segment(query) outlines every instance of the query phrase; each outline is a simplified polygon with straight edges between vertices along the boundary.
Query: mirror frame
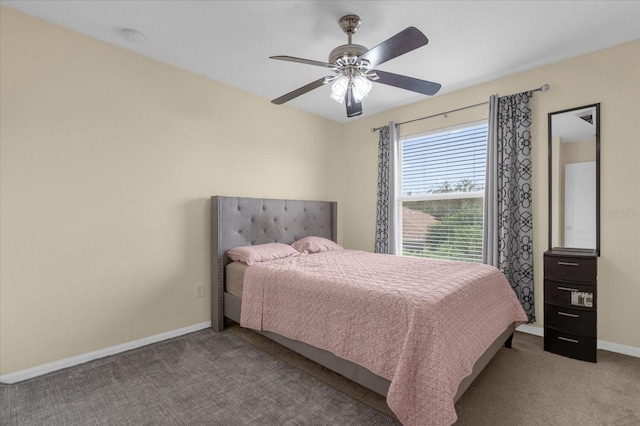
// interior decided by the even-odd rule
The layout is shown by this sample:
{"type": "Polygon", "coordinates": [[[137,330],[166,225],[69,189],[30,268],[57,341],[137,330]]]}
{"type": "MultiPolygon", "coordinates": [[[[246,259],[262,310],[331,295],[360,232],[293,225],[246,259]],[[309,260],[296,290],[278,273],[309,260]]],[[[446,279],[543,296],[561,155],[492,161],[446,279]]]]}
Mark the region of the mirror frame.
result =
{"type": "Polygon", "coordinates": [[[596,147],[596,246],[595,251],[597,256],[600,256],[600,124],[601,120],[600,109],[600,103],[596,103],[549,113],[548,114],[548,247],[550,251],[553,248],[552,243],[552,231],[553,227],[552,206],[552,164],[552,146],[553,142],[552,133],[552,118],[556,115],[588,108],[595,108],[596,114],[596,135],[595,139],[596,147]]]}

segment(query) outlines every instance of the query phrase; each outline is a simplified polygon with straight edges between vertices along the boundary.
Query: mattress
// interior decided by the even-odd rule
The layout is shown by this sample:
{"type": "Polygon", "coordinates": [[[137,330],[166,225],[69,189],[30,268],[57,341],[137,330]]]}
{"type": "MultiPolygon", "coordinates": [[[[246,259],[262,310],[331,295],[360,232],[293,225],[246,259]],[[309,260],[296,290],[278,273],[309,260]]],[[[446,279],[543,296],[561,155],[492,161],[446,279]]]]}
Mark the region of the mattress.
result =
{"type": "Polygon", "coordinates": [[[227,292],[237,297],[242,298],[244,277],[245,272],[248,267],[247,263],[239,262],[231,262],[226,267],[226,273],[225,288],[227,292]]]}

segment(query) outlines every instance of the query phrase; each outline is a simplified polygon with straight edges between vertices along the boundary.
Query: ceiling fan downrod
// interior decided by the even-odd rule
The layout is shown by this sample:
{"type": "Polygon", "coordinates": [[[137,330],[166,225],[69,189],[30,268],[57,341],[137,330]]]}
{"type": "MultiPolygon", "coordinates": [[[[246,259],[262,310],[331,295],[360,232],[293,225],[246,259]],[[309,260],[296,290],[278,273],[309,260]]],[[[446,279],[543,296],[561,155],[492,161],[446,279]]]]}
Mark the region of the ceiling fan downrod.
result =
{"type": "Polygon", "coordinates": [[[339,21],[339,26],[348,37],[348,43],[337,47],[331,51],[328,62],[333,64],[338,60],[342,58],[356,58],[367,52],[369,50],[364,46],[352,43],[352,35],[356,33],[361,24],[360,18],[356,15],[345,15],[339,21]]]}
{"type": "Polygon", "coordinates": [[[348,44],[352,44],[352,35],[356,33],[361,24],[361,21],[358,15],[347,15],[342,17],[339,21],[340,27],[343,31],[348,37],[348,44]]]}

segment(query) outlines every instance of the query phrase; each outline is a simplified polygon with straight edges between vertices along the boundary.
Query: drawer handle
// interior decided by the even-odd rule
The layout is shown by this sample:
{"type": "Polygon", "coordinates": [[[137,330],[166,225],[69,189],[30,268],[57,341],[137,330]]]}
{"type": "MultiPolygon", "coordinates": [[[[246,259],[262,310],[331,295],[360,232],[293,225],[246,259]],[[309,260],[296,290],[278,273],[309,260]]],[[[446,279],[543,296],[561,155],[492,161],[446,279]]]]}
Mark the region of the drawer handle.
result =
{"type": "Polygon", "coordinates": [[[559,340],[561,340],[573,343],[579,343],[579,341],[578,340],[562,337],[558,337],[559,340]]]}
{"type": "Polygon", "coordinates": [[[564,287],[558,286],[557,289],[559,290],[575,292],[579,291],[579,289],[564,287]]]}
{"type": "Polygon", "coordinates": [[[558,315],[567,316],[565,317],[579,318],[579,315],[575,314],[567,313],[558,311],[558,315]]]}
{"type": "Polygon", "coordinates": [[[558,265],[569,266],[579,266],[579,263],[569,262],[565,262],[557,261],[558,265]]]}

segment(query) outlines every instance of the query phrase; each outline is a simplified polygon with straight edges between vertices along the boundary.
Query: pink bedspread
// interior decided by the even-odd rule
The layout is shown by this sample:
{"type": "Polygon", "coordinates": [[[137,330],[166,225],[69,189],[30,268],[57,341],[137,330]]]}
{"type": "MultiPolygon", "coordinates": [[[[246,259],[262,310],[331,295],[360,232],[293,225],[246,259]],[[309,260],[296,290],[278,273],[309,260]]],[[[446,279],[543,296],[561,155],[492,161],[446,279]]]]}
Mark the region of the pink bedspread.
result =
{"type": "Polygon", "coordinates": [[[360,365],[391,382],[386,402],[404,425],[450,425],[457,419],[453,400],[460,382],[471,373],[473,364],[509,324],[526,322],[527,318],[507,280],[496,268],[486,265],[447,261],[439,261],[346,250],[293,257],[251,266],[245,272],[241,319],[241,326],[272,332],[319,347],[360,365]]]}

